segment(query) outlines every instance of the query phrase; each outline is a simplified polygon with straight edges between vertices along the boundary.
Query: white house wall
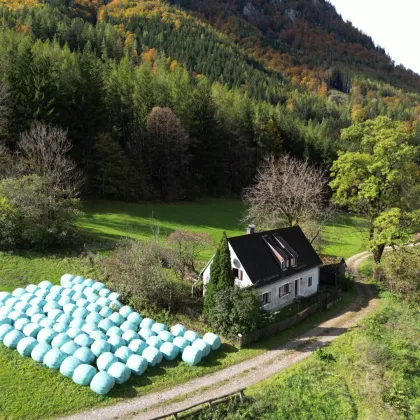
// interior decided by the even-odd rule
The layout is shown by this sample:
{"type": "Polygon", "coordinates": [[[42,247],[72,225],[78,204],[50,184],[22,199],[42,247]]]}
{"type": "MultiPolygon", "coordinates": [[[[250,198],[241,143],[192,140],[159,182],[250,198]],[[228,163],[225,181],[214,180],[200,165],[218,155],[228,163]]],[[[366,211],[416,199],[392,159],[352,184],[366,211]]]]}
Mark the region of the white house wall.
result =
{"type": "Polygon", "coordinates": [[[296,295],[307,297],[314,294],[318,291],[319,283],[319,267],[316,267],[309,270],[301,272],[296,275],[288,277],[277,282],[258,288],[259,295],[267,292],[271,293],[271,301],[261,308],[267,311],[275,311],[292,303],[296,296],[296,295]],[[290,293],[284,296],[280,297],[279,292],[280,287],[288,283],[291,283],[290,289],[290,293]],[[295,290],[295,280],[298,280],[299,285],[297,295],[295,290]],[[312,286],[308,287],[308,278],[312,276],[312,286]]]}

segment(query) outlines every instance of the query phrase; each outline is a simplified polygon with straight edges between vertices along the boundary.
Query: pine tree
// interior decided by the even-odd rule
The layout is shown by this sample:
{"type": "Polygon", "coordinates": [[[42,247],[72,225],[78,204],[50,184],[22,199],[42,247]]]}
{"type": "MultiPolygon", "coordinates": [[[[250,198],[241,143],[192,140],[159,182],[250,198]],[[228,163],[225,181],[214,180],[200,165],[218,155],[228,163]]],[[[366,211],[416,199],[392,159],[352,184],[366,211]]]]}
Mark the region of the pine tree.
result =
{"type": "Polygon", "coordinates": [[[215,294],[220,290],[232,288],[234,285],[234,276],[231,264],[231,260],[227,237],[225,232],[224,232],[210,268],[210,279],[206,289],[204,304],[204,315],[208,318],[209,314],[215,303],[215,294]]]}

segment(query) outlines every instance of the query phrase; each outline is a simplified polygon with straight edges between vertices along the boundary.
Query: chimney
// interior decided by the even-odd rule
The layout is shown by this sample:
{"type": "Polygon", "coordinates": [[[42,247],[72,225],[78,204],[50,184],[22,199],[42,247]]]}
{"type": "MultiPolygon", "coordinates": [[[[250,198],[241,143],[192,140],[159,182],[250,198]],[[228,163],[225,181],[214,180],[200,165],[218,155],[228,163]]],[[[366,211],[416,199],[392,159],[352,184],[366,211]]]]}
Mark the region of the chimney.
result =
{"type": "Polygon", "coordinates": [[[247,226],[246,233],[249,234],[254,234],[255,232],[255,225],[251,224],[247,226]]]}

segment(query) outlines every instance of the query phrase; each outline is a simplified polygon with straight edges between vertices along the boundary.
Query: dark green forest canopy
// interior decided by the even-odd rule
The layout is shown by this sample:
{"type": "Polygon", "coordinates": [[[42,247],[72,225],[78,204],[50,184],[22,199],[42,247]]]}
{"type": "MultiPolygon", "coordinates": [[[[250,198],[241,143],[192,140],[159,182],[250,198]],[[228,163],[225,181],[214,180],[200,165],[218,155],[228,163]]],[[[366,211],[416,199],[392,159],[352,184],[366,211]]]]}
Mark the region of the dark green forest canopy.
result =
{"type": "Polygon", "coordinates": [[[307,89],[312,74],[298,80],[282,67],[275,69],[261,55],[255,54],[229,36],[179,9],[161,3],[124,0],[101,9],[102,1],[81,2],[77,1],[51,0],[38,7],[11,8],[0,5],[1,30],[0,35],[0,81],[8,87],[11,112],[8,123],[8,135],[0,140],[13,149],[19,135],[35,119],[67,128],[74,147],[72,153],[88,176],[84,194],[98,197],[128,200],[151,199],[184,199],[206,194],[238,194],[251,183],[257,167],[265,155],[287,152],[328,168],[339,150],[348,146],[340,143],[340,130],[356,122],[382,115],[406,122],[411,129],[413,142],[420,143],[420,95],[405,92],[388,84],[361,76],[342,66],[331,72],[328,80],[314,79],[314,89],[307,89]],[[176,119],[177,131],[168,141],[152,126],[163,118],[176,119]],[[166,193],[161,186],[175,177],[177,181],[166,193]],[[173,162],[158,169],[155,162],[173,162]],[[174,147],[165,147],[169,140],[174,142],[174,147]]]}

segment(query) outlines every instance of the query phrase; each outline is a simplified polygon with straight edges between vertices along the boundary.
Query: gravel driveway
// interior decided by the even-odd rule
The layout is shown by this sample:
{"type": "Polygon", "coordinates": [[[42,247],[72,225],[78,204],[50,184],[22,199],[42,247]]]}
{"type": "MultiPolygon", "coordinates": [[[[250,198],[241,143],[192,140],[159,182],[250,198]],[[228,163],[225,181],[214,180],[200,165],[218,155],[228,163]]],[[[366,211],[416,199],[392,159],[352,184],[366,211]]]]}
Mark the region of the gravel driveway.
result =
{"type": "MultiPolygon", "coordinates": [[[[328,320],[290,341],[253,358],[211,374],[187,382],[169,389],[124,401],[111,406],[94,409],[76,414],[66,418],[74,420],[89,419],[96,419],[101,420],[122,418],[151,419],[175,411],[182,410],[206,400],[219,397],[228,393],[234,392],[259,382],[308,357],[317,349],[327,344],[359,322],[366,315],[375,308],[377,301],[373,290],[370,286],[358,281],[356,283],[357,297],[345,310],[335,314],[328,320]],[[165,401],[172,401],[175,397],[179,401],[165,404],[165,401]],[[179,402],[181,396],[186,396],[183,400],[179,402]]],[[[370,255],[367,251],[351,257],[346,261],[349,268],[355,270],[361,262],[370,255]]]]}

